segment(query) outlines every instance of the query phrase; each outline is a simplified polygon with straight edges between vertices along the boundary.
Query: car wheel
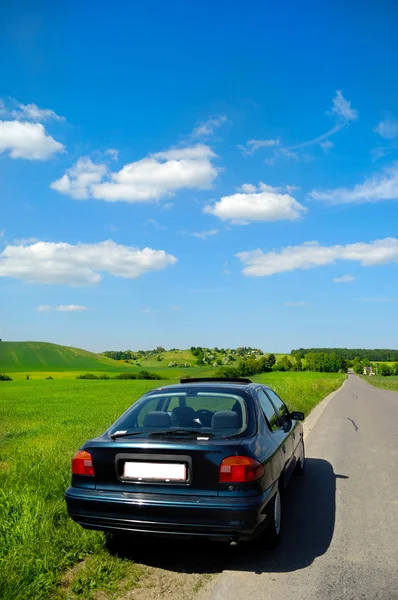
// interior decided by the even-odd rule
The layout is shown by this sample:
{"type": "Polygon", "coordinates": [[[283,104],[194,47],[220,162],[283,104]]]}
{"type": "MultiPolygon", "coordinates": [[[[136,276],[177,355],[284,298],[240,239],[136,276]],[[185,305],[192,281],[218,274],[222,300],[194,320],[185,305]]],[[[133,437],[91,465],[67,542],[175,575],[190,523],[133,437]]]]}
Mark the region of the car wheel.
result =
{"type": "Polygon", "coordinates": [[[299,451],[299,456],[295,470],[295,475],[299,475],[303,474],[305,466],[305,452],[304,441],[302,440],[301,439],[299,451]]]}
{"type": "Polygon", "coordinates": [[[282,510],[281,495],[279,486],[276,492],[272,501],[272,515],[271,522],[268,527],[266,532],[267,540],[269,547],[272,548],[276,546],[280,540],[281,524],[282,510]]]}

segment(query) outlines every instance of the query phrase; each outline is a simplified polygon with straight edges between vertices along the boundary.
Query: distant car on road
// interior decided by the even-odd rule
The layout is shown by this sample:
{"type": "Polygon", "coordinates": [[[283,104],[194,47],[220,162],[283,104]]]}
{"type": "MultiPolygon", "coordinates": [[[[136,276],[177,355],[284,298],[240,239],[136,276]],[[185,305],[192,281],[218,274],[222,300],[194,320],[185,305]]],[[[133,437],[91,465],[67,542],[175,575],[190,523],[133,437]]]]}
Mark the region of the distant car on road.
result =
{"type": "Polygon", "coordinates": [[[304,468],[303,413],[290,411],[277,394],[269,387],[243,379],[187,379],[178,384],[152,390],[135,403],[103,434],[85,443],[72,460],[72,483],[65,495],[69,516],[85,528],[101,530],[115,534],[124,533],[168,536],[233,541],[255,539],[265,530],[270,544],[276,543],[280,537],[282,510],[281,495],[294,472],[301,473],[304,468]]]}

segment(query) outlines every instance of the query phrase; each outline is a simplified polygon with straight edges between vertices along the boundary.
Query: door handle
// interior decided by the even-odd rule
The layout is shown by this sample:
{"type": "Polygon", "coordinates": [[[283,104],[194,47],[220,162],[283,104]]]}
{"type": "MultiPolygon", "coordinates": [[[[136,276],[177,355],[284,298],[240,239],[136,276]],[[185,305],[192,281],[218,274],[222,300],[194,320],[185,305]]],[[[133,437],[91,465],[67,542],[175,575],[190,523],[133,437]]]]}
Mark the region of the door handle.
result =
{"type": "Polygon", "coordinates": [[[286,447],[284,443],[282,446],[282,450],[285,454],[286,452],[286,447]]]}

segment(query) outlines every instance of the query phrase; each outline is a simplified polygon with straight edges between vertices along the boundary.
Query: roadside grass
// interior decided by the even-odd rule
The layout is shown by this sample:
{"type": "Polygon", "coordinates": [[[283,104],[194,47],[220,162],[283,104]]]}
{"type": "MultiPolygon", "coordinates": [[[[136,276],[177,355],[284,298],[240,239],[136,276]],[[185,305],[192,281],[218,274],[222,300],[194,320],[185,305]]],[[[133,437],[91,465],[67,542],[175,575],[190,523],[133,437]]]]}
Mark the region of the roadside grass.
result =
{"type": "Polygon", "coordinates": [[[347,377],[347,374],[327,373],[320,373],[306,371],[302,372],[274,372],[261,374],[253,377],[253,380],[268,385],[277,392],[286,403],[290,410],[296,410],[301,411],[308,415],[311,411],[321,400],[332,392],[339,388],[347,377]]]}
{"type": "MultiPolygon", "coordinates": [[[[100,533],[83,530],[67,516],[63,495],[70,482],[70,462],[75,451],[88,439],[103,431],[137,398],[154,387],[154,381],[23,381],[3,382],[0,391],[0,598],[4,600],[47,599],[60,584],[63,572],[90,555],[90,569],[85,577],[80,572],[70,583],[68,593],[60,587],[57,592],[57,599],[78,597],[88,599],[87,586],[91,585],[93,590],[103,589],[105,571],[108,579],[124,577],[125,567],[121,560],[108,554],[104,545],[104,536],[100,533]],[[85,591],[78,592],[79,585],[85,591]]],[[[138,567],[132,566],[129,573],[130,579],[138,576],[138,567]]]]}
{"type": "Polygon", "coordinates": [[[372,385],[379,388],[398,392],[398,376],[360,376],[363,380],[372,385]]]}
{"type": "MultiPolygon", "coordinates": [[[[67,516],[63,495],[70,482],[70,462],[75,451],[88,439],[104,431],[121,413],[144,393],[160,385],[167,385],[171,381],[98,381],[63,379],[43,380],[0,382],[0,599],[5,600],[71,600],[77,598],[89,600],[103,591],[108,598],[115,596],[127,585],[131,588],[138,584],[143,567],[109,554],[106,550],[103,534],[82,529],[67,516]]],[[[343,382],[345,375],[305,373],[269,373],[254,378],[275,388],[287,402],[290,408],[308,412],[319,401],[343,382]]]]}

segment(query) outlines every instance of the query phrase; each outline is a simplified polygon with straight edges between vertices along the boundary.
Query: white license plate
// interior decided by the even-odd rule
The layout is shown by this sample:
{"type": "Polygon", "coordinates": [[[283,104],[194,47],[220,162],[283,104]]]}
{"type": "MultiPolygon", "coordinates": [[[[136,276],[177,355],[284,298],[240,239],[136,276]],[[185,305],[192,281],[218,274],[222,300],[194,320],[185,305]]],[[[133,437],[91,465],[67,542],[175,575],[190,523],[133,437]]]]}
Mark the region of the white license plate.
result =
{"type": "Polygon", "coordinates": [[[187,477],[187,470],[185,464],[177,463],[161,463],[141,462],[135,461],[133,462],[125,462],[123,475],[125,479],[133,479],[139,481],[145,480],[162,481],[186,481],[187,477]]]}

